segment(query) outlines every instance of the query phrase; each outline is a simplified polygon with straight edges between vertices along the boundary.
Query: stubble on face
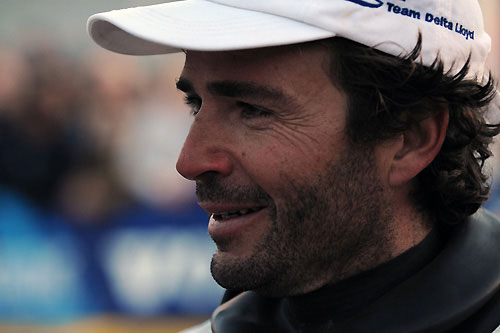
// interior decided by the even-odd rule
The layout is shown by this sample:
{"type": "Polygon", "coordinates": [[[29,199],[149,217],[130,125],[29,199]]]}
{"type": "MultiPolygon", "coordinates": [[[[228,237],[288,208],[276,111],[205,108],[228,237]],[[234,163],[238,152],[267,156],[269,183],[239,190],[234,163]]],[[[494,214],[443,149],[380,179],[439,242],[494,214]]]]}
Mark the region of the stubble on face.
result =
{"type": "MultiPolygon", "coordinates": [[[[239,290],[253,290],[268,296],[287,296],[305,293],[356,274],[388,259],[391,251],[390,222],[393,215],[375,170],[372,151],[364,148],[352,148],[346,150],[336,162],[331,162],[323,173],[318,174],[312,179],[305,179],[299,175],[291,177],[284,171],[280,178],[282,190],[279,197],[274,200],[261,187],[254,185],[237,186],[225,184],[215,174],[210,176],[208,181],[197,184],[197,193],[200,200],[224,200],[234,202],[265,202],[268,207],[269,218],[272,222],[266,233],[261,236],[255,245],[251,256],[244,258],[224,258],[216,253],[211,261],[211,271],[215,280],[225,288],[239,290]]],[[[229,239],[220,240],[214,239],[219,251],[224,251],[233,240],[229,239]]]]}

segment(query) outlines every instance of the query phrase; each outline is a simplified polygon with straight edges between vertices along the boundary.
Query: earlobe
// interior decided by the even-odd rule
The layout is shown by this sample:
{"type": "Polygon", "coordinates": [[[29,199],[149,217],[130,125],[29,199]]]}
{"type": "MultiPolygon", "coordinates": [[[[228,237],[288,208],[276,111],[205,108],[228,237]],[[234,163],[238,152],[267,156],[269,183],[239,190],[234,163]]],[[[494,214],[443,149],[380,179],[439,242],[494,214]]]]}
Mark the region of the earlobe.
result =
{"type": "Polygon", "coordinates": [[[444,110],[421,121],[417,124],[403,133],[403,140],[392,161],[389,178],[390,185],[394,186],[398,186],[408,182],[412,179],[432,162],[439,152],[443,144],[446,134],[449,118],[449,114],[448,110],[444,110]]]}

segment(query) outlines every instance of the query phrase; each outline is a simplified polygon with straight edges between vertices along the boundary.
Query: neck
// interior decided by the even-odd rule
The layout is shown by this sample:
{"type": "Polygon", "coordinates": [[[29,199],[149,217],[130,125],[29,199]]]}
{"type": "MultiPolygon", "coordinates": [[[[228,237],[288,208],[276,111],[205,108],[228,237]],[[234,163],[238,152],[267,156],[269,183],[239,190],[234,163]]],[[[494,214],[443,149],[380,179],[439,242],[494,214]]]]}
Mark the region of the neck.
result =
{"type": "Polygon", "coordinates": [[[284,303],[290,316],[301,321],[310,322],[322,321],[327,318],[341,321],[351,318],[375,301],[389,290],[420,270],[438,254],[441,248],[442,241],[438,232],[434,230],[422,241],[398,256],[373,268],[332,284],[327,285],[310,293],[286,298],[284,303]]]}

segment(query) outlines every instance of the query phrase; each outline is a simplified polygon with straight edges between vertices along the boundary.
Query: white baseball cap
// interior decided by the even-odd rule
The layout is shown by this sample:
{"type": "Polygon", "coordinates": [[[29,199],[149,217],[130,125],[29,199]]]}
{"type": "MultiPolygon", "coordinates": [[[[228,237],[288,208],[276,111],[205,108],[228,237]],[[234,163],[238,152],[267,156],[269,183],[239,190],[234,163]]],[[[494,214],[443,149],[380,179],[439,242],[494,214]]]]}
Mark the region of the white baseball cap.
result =
{"type": "Polygon", "coordinates": [[[178,52],[182,50],[217,51],[257,48],[291,44],[322,39],[335,36],[344,37],[395,56],[405,56],[415,47],[420,32],[423,38],[422,60],[424,65],[431,65],[438,55],[444,63],[446,69],[459,70],[471,55],[471,75],[482,81],[487,57],[492,41],[484,29],[482,14],[477,0],[239,0],[185,0],[149,6],[132,8],[96,14],[88,19],[88,30],[90,35],[100,46],[115,52],[133,55],[148,55],[178,52]]]}

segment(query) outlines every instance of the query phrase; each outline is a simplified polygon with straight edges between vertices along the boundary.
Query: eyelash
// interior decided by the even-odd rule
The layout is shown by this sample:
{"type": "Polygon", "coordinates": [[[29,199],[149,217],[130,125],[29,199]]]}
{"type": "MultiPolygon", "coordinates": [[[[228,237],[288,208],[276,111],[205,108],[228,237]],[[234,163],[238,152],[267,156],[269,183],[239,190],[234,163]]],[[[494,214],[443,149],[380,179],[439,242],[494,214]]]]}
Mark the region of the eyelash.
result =
{"type": "Polygon", "coordinates": [[[246,103],[242,102],[236,102],[237,106],[241,108],[242,112],[241,114],[244,119],[248,119],[258,117],[268,117],[272,115],[272,112],[264,108],[246,103]]]}
{"type": "Polygon", "coordinates": [[[196,116],[198,113],[201,107],[201,99],[197,97],[193,96],[185,96],[184,98],[185,104],[189,106],[191,108],[190,112],[192,116],[196,116]]]}
{"type": "MultiPolygon", "coordinates": [[[[241,110],[241,117],[245,119],[249,119],[257,117],[268,117],[272,115],[272,112],[264,108],[243,102],[240,101],[235,103],[241,110]]],[[[184,96],[185,104],[191,108],[190,112],[192,116],[196,116],[201,108],[202,102],[200,98],[195,96],[184,96]]]]}

